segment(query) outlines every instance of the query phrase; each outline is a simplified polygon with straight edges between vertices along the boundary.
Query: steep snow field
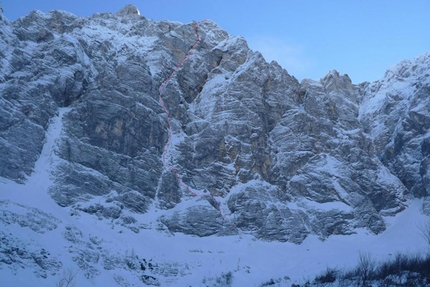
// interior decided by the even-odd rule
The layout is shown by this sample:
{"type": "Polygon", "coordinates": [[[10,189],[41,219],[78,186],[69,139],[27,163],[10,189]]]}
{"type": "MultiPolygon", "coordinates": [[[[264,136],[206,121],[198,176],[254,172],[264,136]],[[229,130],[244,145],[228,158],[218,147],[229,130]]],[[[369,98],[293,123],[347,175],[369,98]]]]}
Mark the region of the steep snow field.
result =
{"type": "MultiPolygon", "coordinates": [[[[278,286],[286,286],[309,279],[330,267],[335,268],[347,268],[355,265],[360,253],[369,253],[377,260],[389,258],[398,252],[411,253],[427,251],[428,246],[421,236],[418,225],[426,221],[427,217],[421,214],[422,201],[418,200],[410,201],[407,209],[393,217],[386,217],[387,230],[379,235],[370,234],[364,229],[353,235],[347,236],[330,236],[326,241],[322,241],[315,236],[310,236],[300,245],[276,242],[261,242],[246,234],[233,236],[200,238],[156,230],[156,219],[162,211],[151,211],[145,215],[135,216],[141,224],[146,224],[148,228],[137,233],[107,220],[101,220],[85,213],[72,217],[69,207],[64,208],[57,205],[48,194],[47,190],[51,183],[49,171],[61,160],[56,155],[56,140],[61,136],[62,126],[62,116],[70,110],[61,108],[59,115],[53,120],[47,133],[47,139],[40,157],[36,163],[35,171],[23,186],[5,179],[0,179],[0,229],[3,233],[22,240],[21,244],[29,250],[42,247],[63,264],[55,275],[47,274],[47,278],[37,277],[33,269],[24,262],[20,265],[0,265],[0,286],[55,286],[61,277],[63,271],[69,269],[77,271],[76,286],[118,286],[118,281],[127,282],[122,286],[143,286],[136,272],[122,268],[113,268],[107,271],[105,267],[107,258],[136,257],[157,263],[160,273],[165,274],[158,277],[161,286],[216,286],[231,274],[232,286],[258,286],[271,279],[278,280],[278,286]],[[92,248],[108,250],[110,257],[102,257],[95,263],[101,273],[90,279],[85,278],[73,257],[74,251],[63,234],[72,227],[76,227],[81,231],[83,240],[92,239],[94,247],[82,246],[82,250],[91,252],[92,248]],[[58,227],[41,233],[15,223],[7,223],[7,212],[25,215],[30,208],[37,208],[52,216],[58,227]]],[[[192,198],[187,202],[183,202],[184,206],[191,204],[197,198],[192,198]]]]}

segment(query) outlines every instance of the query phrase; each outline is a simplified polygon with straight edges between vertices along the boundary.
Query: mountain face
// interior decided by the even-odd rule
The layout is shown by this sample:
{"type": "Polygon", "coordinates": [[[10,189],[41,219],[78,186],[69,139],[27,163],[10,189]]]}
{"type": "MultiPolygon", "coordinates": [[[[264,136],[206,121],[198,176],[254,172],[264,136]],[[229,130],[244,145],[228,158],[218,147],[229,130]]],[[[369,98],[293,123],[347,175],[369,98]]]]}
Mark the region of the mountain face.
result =
{"type": "MultiPolygon", "coordinates": [[[[12,22],[0,16],[0,176],[24,186],[37,170],[36,166],[45,146],[52,141],[52,152],[46,165],[50,180],[45,192],[72,217],[84,216],[127,228],[136,234],[145,229],[167,234],[180,233],[202,237],[251,235],[260,240],[301,243],[311,234],[323,240],[334,234],[350,235],[362,227],[375,234],[383,233],[386,226],[383,216],[392,216],[406,208],[408,199],[427,196],[430,192],[430,55],[426,54],[388,70],[384,78],[372,83],[353,84],[348,76],[332,71],[319,81],[304,80],[300,83],[275,62],[267,63],[260,53],[250,50],[243,38],[231,36],[210,20],[189,24],[153,21],[140,16],[136,7],[128,6],[115,14],[101,13],[85,19],[59,10],[44,14],[38,11],[12,22]],[[155,216],[149,225],[139,221],[146,216],[155,216]],[[49,131],[54,125],[58,128],[55,139],[49,131]]],[[[37,214],[41,219],[32,225],[39,232],[47,232],[58,225],[58,219],[43,211],[28,210],[25,215],[37,214]]],[[[63,234],[74,252],[84,256],[78,228],[70,226],[63,234]]],[[[30,208],[7,200],[2,202],[3,213],[18,222],[21,215],[10,210],[30,208]]],[[[86,254],[80,265],[80,269],[91,270],[95,254],[86,254]]],[[[43,264],[56,271],[60,263],[53,259],[43,264]]],[[[17,240],[4,233],[9,242],[17,240]]]]}

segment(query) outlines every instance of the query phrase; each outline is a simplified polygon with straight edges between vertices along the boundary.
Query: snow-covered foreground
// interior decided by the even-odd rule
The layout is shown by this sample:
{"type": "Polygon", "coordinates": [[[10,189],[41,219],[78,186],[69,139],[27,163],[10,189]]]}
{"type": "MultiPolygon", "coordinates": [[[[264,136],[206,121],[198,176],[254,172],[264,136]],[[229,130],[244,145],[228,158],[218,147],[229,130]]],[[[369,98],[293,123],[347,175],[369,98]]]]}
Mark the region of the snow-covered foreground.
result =
{"type": "MultiPolygon", "coordinates": [[[[100,220],[94,216],[83,213],[77,216],[71,216],[69,208],[60,207],[52,200],[47,191],[50,184],[50,171],[60,159],[55,156],[56,140],[60,136],[62,128],[62,117],[68,110],[62,109],[59,116],[53,121],[48,131],[47,141],[39,159],[36,164],[35,171],[24,186],[4,179],[0,180],[0,213],[10,211],[18,214],[28,212],[23,206],[39,209],[59,220],[55,229],[41,233],[15,223],[9,224],[0,220],[1,230],[4,234],[11,234],[13,238],[18,238],[29,248],[40,247],[48,251],[62,263],[60,271],[54,276],[48,274],[47,278],[36,277],[32,269],[23,265],[21,269],[0,263],[0,286],[55,286],[62,274],[62,270],[72,269],[77,271],[76,286],[118,286],[118,282],[113,279],[122,277],[133,286],[142,286],[142,282],[128,270],[123,268],[103,269],[104,256],[96,263],[101,274],[91,279],[85,278],[73,257],[70,246],[71,242],[65,239],[64,232],[72,226],[77,227],[82,233],[82,239],[95,239],[98,248],[109,251],[112,256],[125,256],[143,258],[157,263],[175,267],[178,272],[176,276],[158,277],[162,286],[214,286],[222,275],[231,272],[232,278],[232,286],[258,286],[272,279],[282,278],[280,286],[286,286],[309,279],[330,267],[335,268],[347,268],[355,265],[360,252],[369,253],[377,260],[388,258],[398,252],[411,253],[426,251],[428,247],[420,234],[418,225],[428,219],[421,212],[422,201],[418,200],[410,201],[409,208],[393,217],[384,218],[389,226],[383,234],[376,236],[363,229],[358,234],[347,236],[331,236],[324,242],[314,236],[310,236],[300,245],[275,242],[261,242],[246,234],[224,237],[213,237],[201,238],[178,234],[171,234],[148,228],[137,233],[107,220],[100,220]]],[[[155,211],[139,216],[133,215],[139,221],[153,227],[157,225],[156,218],[163,212],[155,211]]]]}

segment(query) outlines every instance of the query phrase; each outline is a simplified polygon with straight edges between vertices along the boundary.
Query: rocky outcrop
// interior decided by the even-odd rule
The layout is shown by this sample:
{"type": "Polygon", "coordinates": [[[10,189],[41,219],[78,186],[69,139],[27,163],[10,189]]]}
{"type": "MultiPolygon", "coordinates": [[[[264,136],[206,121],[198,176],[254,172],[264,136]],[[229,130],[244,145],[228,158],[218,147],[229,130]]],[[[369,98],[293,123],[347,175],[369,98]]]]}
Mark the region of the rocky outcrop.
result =
{"type": "MultiPolygon", "coordinates": [[[[33,58],[32,52],[41,55],[40,50],[30,52],[30,43],[19,40],[19,31],[13,28],[11,23],[0,14],[0,44],[2,48],[0,54],[0,145],[1,151],[0,156],[0,176],[12,179],[18,182],[23,182],[32,171],[33,166],[43,147],[45,132],[49,123],[49,119],[55,115],[57,107],[50,94],[50,88],[54,83],[54,78],[43,78],[40,67],[52,71],[53,67],[48,67],[37,59],[33,58]]],[[[34,33],[33,29],[29,30],[29,34],[34,33]]]]}
{"type": "Polygon", "coordinates": [[[163,209],[158,222],[170,231],[200,236],[225,235],[248,233],[260,239],[300,243],[311,233],[326,238],[332,234],[352,234],[356,228],[367,228],[376,235],[385,229],[383,216],[395,214],[405,208],[408,195],[428,195],[429,165],[428,55],[402,64],[379,82],[354,85],[348,77],[333,71],[319,81],[305,80],[300,83],[275,62],[267,63],[261,54],[250,50],[243,38],[231,36],[211,21],[189,24],[165,21],[156,22],[139,15],[137,7],[127,6],[116,14],[103,13],[84,18],[56,11],[45,14],[37,11],[12,23],[1,17],[0,58],[0,147],[0,176],[22,183],[30,173],[42,149],[48,124],[62,106],[71,109],[62,117],[63,130],[57,141],[56,155],[59,159],[52,167],[53,183],[48,192],[60,206],[71,208],[73,214],[83,213],[121,223],[138,233],[140,227],[133,215],[163,209]],[[188,54],[187,59],[161,89],[163,102],[169,114],[170,126],[159,102],[160,86],[188,54]],[[178,174],[163,165],[163,153],[178,174]],[[202,196],[198,200],[191,199],[193,193],[202,196]]]}
{"type": "MultiPolygon", "coordinates": [[[[8,266],[15,274],[17,269],[26,268],[32,270],[36,277],[46,278],[59,272],[62,267],[61,261],[35,241],[28,238],[22,237],[18,234],[14,234],[6,232],[0,230],[0,265],[8,266]]],[[[44,234],[56,229],[61,221],[49,214],[35,208],[30,208],[10,201],[0,200],[0,224],[8,226],[18,224],[21,228],[28,229],[35,234],[44,234]]]]}

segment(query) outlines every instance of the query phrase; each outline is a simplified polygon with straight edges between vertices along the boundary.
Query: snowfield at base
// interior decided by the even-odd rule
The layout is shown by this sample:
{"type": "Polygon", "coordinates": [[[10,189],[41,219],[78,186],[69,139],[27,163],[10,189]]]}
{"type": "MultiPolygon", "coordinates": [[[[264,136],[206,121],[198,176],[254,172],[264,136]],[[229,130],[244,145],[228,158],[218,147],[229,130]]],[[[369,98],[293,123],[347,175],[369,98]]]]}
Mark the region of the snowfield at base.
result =
{"type": "MultiPolygon", "coordinates": [[[[158,263],[179,264],[184,272],[174,277],[159,277],[161,286],[216,286],[216,278],[231,272],[232,278],[232,286],[258,286],[272,279],[283,278],[280,286],[285,286],[310,279],[329,268],[347,268],[356,265],[360,253],[369,253],[377,260],[387,259],[399,252],[404,253],[426,252],[428,247],[421,235],[418,227],[420,223],[427,222],[428,218],[421,213],[422,200],[409,201],[407,209],[393,217],[385,217],[388,229],[380,235],[374,235],[363,229],[357,234],[346,236],[330,236],[325,242],[314,236],[310,236],[300,245],[276,242],[262,242],[247,234],[222,237],[210,237],[202,238],[151,229],[142,230],[137,234],[122,226],[113,224],[108,220],[100,220],[94,216],[83,213],[78,216],[71,216],[69,207],[64,208],[57,205],[47,192],[48,188],[51,183],[49,170],[60,161],[55,152],[57,139],[61,136],[62,126],[62,117],[70,109],[60,109],[59,116],[53,120],[47,133],[47,140],[40,157],[36,163],[35,171],[23,186],[5,179],[0,179],[0,201],[7,205],[9,211],[19,212],[21,204],[30,208],[37,208],[59,220],[57,228],[43,233],[36,233],[27,227],[1,222],[1,232],[26,241],[28,248],[39,246],[47,250],[62,263],[62,269],[54,276],[48,274],[47,278],[36,277],[31,269],[19,268],[11,269],[4,263],[0,270],[1,286],[55,286],[64,270],[70,269],[77,271],[76,286],[118,286],[113,277],[122,277],[128,281],[131,286],[142,286],[142,282],[128,270],[120,269],[104,270],[101,262],[98,263],[100,274],[91,279],[86,279],[74,261],[68,249],[70,242],[65,239],[63,233],[67,226],[74,226],[82,230],[82,238],[98,238],[103,249],[119,256],[134,254],[142,258],[151,259],[158,263]]],[[[135,215],[140,223],[155,227],[157,218],[163,211],[153,210],[143,215],[135,215]]],[[[199,199],[192,198],[182,203],[185,208],[191,203],[199,199]]],[[[223,210],[227,210],[225,202],[221,202],[223,210]]]]}

